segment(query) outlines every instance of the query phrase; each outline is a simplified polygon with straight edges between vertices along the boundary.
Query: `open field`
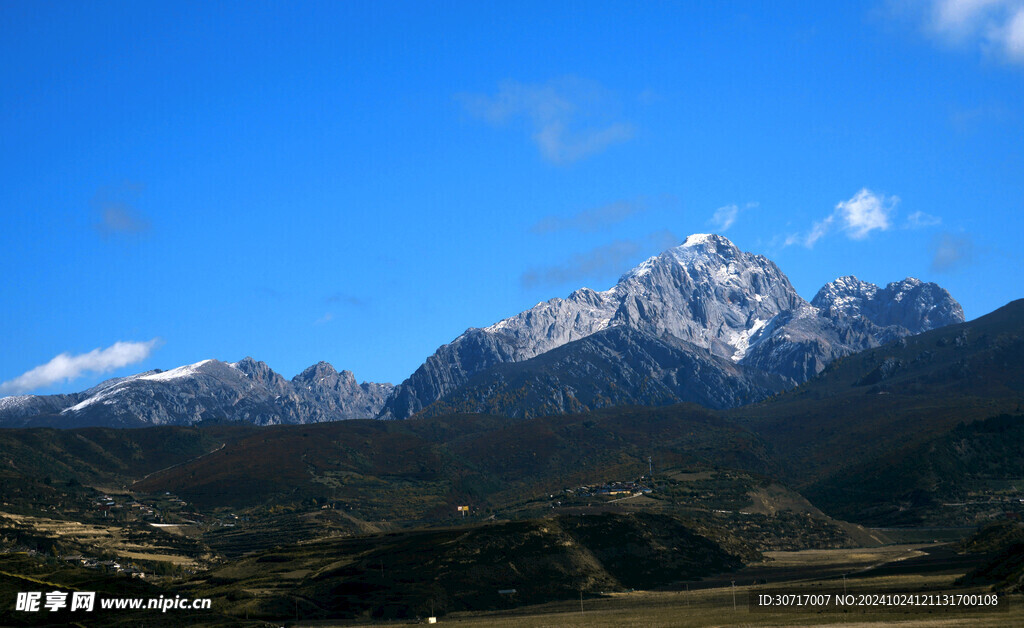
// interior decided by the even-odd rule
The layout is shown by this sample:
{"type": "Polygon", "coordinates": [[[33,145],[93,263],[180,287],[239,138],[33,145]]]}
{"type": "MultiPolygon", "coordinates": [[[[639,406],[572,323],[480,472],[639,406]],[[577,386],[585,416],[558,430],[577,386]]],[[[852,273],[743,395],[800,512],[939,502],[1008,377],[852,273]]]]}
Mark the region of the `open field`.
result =
{"type": "MultiPolygon", "coordinates": [[[[891,612],[850,613],[786,612],[769,613],[751,612],[744,605],[745,591],[737,587],[737,608],[733,611],[730,591],[720,589],[704,591],[702,595],[692,593],[688,604],[684,594],[625,594],[607,603],[593,602],[581,614],[578,604],[571,610],[566,604],[560,609],[553,608],[537,609],[532,613],[501,614],[495,613],[472,616],[445,617],[438,622],[463,628],[492,627],[543,628],[565,626],[611,627],[628,626],[642,626],[652,628],[693,628],[713,626],[881,626],[898,626],[910,628],[941,626],[953,626],[1001,628],[1024,623],[1024,605],[1019,598],[1011,601],[1012,607],[1009,611],[988,611],[959,613],[891,612]]],[[[390,624],[394,626],[417,625],[413,624],[390,624]]]]}

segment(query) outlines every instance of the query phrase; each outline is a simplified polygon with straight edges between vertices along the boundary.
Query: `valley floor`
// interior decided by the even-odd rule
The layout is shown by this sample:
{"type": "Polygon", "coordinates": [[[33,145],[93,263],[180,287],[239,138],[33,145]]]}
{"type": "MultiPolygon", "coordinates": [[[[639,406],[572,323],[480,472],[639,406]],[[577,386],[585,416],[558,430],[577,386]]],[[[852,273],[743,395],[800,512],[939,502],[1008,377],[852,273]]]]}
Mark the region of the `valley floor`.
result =
{"type": "MultiPolygon", "coordinates": [[[[940,626],[1000,627],[1024,624],[1024,598],[1019,594],[1001,597],[997,609],[900,608],[857,610],[821,609],[766,611],[751,608],[752,596],[767,592],[806,593],[843,593],[844,585],[848,594],[929,593],[987,594],[986,588],[954,586],[955,579],[974,568],[979,557],[957,554],[944,544],[886,546],[881,548],[768,552],[765,560],[731,574],[676,587],[672,590],[617,593],[574,600],[481,613],[456,613],[438,618],[438,623],[463,627],[516,627],[535,628],[563,626],[611,627],[627,626],[664,627],[747,626],[865,626],[896,625],[910,628],[940,626]]],[[[338,626],[355,625],[334,622],[299,622],[297,626],[338,626]]],[[[424,624],[418,623],[387,623],[394,627],[424,624]]]]}

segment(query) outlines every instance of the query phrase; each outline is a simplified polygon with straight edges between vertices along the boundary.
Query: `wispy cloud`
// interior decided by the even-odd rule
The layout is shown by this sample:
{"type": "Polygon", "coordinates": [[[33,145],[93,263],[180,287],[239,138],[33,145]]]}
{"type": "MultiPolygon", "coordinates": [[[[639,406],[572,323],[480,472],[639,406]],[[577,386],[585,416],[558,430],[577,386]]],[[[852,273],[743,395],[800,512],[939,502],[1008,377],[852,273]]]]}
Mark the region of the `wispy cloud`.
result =
{"type": "Polygon", "coordinates": [[[101,234],[108,236],[119,234],[135,234],[147,231],[151,225],[142,216],[131,207],[123,205],[110,205],[102,209],[100,222],[97,227],[101,234]]]}
{"type": "Polygon", "coordinates": [[[496,94],[459,94],[458,96],[470,114],[496,125],[517,121],[524,122],[544,159],[554,164],[567,164],[598,153],[613,145],[627,141],[634,136],[633,124],[616,119],[617,102],[613,95],[596,82],[573,77],[568,77],[541,84],[525,84],[510,80],[501,82],[496,94]]]}
{"type": "Polygon", "coordinates": [[[316,325],[320,325],[325,324],[333,320],[334,316],[333,312],[326,312],[325,314],[313,322],[316,325]]]}
{"type": "Polygon", "coordinates": [[[650,105],[664,100],[664,96],[652,89],[648,88],[641,91],[637,96],[637,101],[644,105],[650,105]]]}
{"type": "Polygon", "coordinates": [[[952,272],[973,261],[975,253],[975,246],[972,238],[965,234],[942,233],[936,236],[931,245],[932,260],[931,269],[936,272],[952,272]]]}
{"type": "Polygon", "coordinates": [[[717,209],[709,222],[714,228],[716,232],[724,232],[735,223],[737,217],[739,212],[739,207],[736,205],[727,205],[717,209]]]}
{"type": "Polygon", "coordinates": [[[146,359],[160,344],[160,340],[156,338],[146,342],[130,342],[120,341],[104,349],[95,349],[87,353],[75,355],[61,353],[45,364],[36,367],[15,378],[0,384],[0,394],[20,394],[62,382],[68,382],[91,373],[105,373],[146,359]]]}
{"type": "Polygon", "coordinates": [[[328,296],[324,299],[324,303],[331,305],[334,304],[339,304],[359,308],[367,307],[368,303],[365,299],[360,298],[344,292],[337,292],[328,296]]]}
{"type": "Polygon", "coordinates": [[[735,204],[726,205],[718,208],[707,222],[713,229],[716,233],[723,233],[729,229],[736,221],[742,211],[755,208],[760,205],[755,202],[751,202],[741,207],[735,204]]]}
{"type": "Polygon", "coordinates": [[[531,232],[537,234],[545,234],[564,231],[594,232],[620,222],[645,210],[645,204],[641,201],[620,200],[596,208],[585,210],[569,216],[546,216],[529,228],[531,232]]]}
{"type": "Polygon", "coordinates": [[[927,31],[944,41],[958,45],[975,47],[990,55],[995,55],[1015,63],[1024,63],[1024,0],[925,0],[914,5],[921,11],[921,17],[927,31]]]}
{"type": "Polygon", "coordinates": [[[620,274],[640,255],[656,253],[679,244],[679,238],[667,230],[661,230],[639,239],[621,239],[573,256],[562,264],[528,271],[521,276],[522,285],[527,288],[545,285],[561,285],[582,280],[620,274]]]}
{"type": "Polygon", "coordinates": [[[280,301],[284,300],[288,297],[285,292],[275,288],[263,285],[253,287],[252,293],[262,299],[266,299],[274,301],[280,301]]]}
{"type": "Polygon", "coordinates": [[[935,216],[921,211],[917,211],[907,215],[906,227],[912,229],[926,228],[940,225],[942,221],[941,217],[935,216]]]}
{"type": "Polygon", "coordinates": [[[814,223],[809,231],[803,234],[792,234],[785,239],[785,245],[800,244],[810,248],[819,240],[837,228],[846,234],[849,239],[860,240],[867,238],[871,232],[888,230],[892,225],[892,217],[899,200],[898,196],[888,196],[877,194],[864,187],[850,199],[838,203],[831,214],[822,220],[814,223]]]}
{"type": "Polygon", "coordinates": [[[150,223],[134,206],[143,189],[141,184],[129,182],[124,182],[120,186],[100,189],[93,200],[98,219],[94,226],[98,233],[105,238],[122,235],[135,235],[143,233],[150,229],[150,223]]]}
{"type": "Polygon", "coordinates": [[[971,133],[985,124],[994,123],[1004,123],[1011,122],[1018,118],[1018,113],[1000,103],[991,103],[968,108],[958,108],[953,110],[949,116],[950,123],[957,132],[964,133],[971,133]]]}

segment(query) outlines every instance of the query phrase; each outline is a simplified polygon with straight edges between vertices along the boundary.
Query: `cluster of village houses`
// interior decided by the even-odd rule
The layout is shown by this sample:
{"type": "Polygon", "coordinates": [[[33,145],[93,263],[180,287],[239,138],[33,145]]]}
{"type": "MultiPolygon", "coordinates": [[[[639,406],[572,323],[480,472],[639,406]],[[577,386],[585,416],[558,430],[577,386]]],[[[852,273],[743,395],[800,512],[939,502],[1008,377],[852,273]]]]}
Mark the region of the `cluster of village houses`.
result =
{"type": "Polygon", "coordinates": [[[142,578],[146,578],[146,573],[134,566],[120,563],[114,560],[102,560],[75,554],[61,557],[64,561],[91,569],[104,569],[111,572],[128,575],[132,577],[142,578]]]}
{"type": "MultiPolygon", "coordinates": [[[[145,572],[132,565],[124,564],[115,560],[102,560],[98,558],[84,556],[79,554],[59,556],[63,561],[89,569],[102,569],[139,578],[146,578],[145,572]]],[[[0,554],[7,553],[24,553],[30,556],[36,556],[44,554],[36,549],[25,546],[0,547],[0,554]]]]}
{"type": "MultiPolygon", "coordinates": [[[[147,522],[156,527],[167,527],[173,525],[208,525],[228,527],[234,527],[239,517],[233,513],[219,518],[212,517],[195,512],[190,512],[183,509],[189,504],[184,500],[166,491],[159,499],[164,504],[162,508],[135,500],[127,503],[128,512],[135,514],[137,518],[147,522]],[[174,514],[174,524],[165,523],[164,514],[170,512],[174,514]]],[[[113,497],[104,494],[96,498],[93,502],[93,507],[105,515],[113,510],[124,510],[125,504],[118,503],[113,497]]]]}
{"type": "MultiPolygon", "coordinates": [[[[124,504],[118,504],[113,497],[104,494],[97,497],[93,503],[96,510],[106,513],[112,510],[125,508],[124,504]]],[[[147,516],[152,517],[159,516],[159,510],[154,506],[145,504],[136,500],[133,500],[126,505],[132,510],[145,517],[147,516]]],[[[181,508],[186,506],[187,502],[169,493],[165,493],[164,499],[169,505],[181,508]]]]}
{"type": "Polygon", "coordinates": [[[578,487],[574,489],[568,488],[564,489],[565,493],[580,496],[592,496],[597,495],[620,496],[643,494],[651,493],[652,489],[638,481],[628,481],[622,482],[616,481],[598,485],[591,486],[587,485],[578,487]]]}

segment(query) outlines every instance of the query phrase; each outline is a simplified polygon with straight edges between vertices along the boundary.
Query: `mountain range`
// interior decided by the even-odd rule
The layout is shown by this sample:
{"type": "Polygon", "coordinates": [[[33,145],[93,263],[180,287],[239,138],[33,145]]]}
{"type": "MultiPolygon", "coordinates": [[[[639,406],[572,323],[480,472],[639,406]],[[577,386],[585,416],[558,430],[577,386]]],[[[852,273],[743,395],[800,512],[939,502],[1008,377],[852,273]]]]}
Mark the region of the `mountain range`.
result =
{"type": "Polygon", "coordinates": [[[329,363],[319,362],[288,381],[264,363],[247,357],[235,363],[207,360],[165,371],[154,370],[126,377],[108,380],[89,390],[69,395],[7,397],[0,400],[0,427],[33,426],[74,427],[96,425],[115,427],[134,427],[169,424],[189,424],[207,420],[243,421],[259,425],[321,422],[374,416],[394,388],[389,384],[366,383],[358,384],[350,371],[337,372],[329,363]]]}
{"type": "Polygon", "coordinates": [[[437,350],[402,384],[357,383],[353,375],[321,361],[289,381],[251,357],[232,364],[211,359],[166,371],[151,371],[108,381],[80,393],[44,396],[25,395],[0,399],[0,426],[138,426],[160,424],[189,424],[205,420],[245,421],[257,424],[308,423],[357,418],[405,419],[416,414],[433,415],[451,412],[488,412],[517,417],[584,411],[625,404],[652,405],[692,402],[718,409],[745,405],[809,380],[834,360],[903,337],[964,321],[962,308],[941,286],[908,278],[882,288],[848,275],[829,283],[809,302],[799,295],[783,272],[766,257],[744,252],[720,235],[694,234],[678,246],[649,259],[624,274],[611,289],[601,292],[582,287],[563,299],[552,299],[484,328],[472,328],[437,350]]]}
{"type": "Polygon", "coordinates": [[[396,389],[381,411],[381,418],[405,418],[422,411],[435,413],[454,408],[466,411],[487,411],[498,408],[513,415],[535,415],[548,411],[585,410],[623,403],[665,403],[689,401],[720,408],[753,401],[802,382],[822,371],[832,360],[899,338],[965,320],[961,306],[940,286],[910,278],[880,288],[851,276],[837,279],[823,287],[810,303],[802,298],[776,264],[762,256],[741,251],[720,235],[694,234],[681,245],[649,259],[623,275],[615,286],[601,293],[583,287],[564,299],[553,299],[485,328],[472,328],[439,349],[396,389]],[[499,402],[510,393],[536,401],[517,405],[499,402]],[[596,392],[590,375],[597,370],[605,384],[596,392]],[[558,348],[563,350],[538,364],[529,361],[558,348]],[[498,368],[511,363],[523,364],[519,369],[498,368]]]}

